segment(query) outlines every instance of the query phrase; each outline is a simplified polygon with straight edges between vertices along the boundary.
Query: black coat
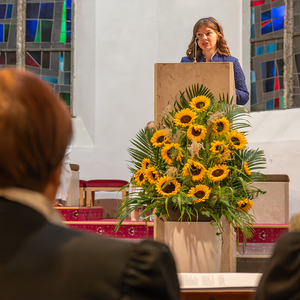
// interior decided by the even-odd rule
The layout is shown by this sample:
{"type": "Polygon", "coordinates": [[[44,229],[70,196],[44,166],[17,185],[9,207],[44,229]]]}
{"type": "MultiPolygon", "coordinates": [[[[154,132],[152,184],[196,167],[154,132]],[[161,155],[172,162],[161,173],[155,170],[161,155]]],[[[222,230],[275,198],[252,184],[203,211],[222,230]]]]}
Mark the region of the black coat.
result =
{"type": "Polygon", "coordinates": [[[139,243],[131,243],[107,238],[68,229],[48,222],[44,216],[32,209],[23,205],[0,198],[0,300],[54,300],[105,299],[109,300],[120,299],[124,300],[137,299],[179,299],[179,287],[174,260],[167,246],[150,240],[146,240],[139,243]]]}
{"type": "Polygon", "coordinates": [[[265,272],[264,272],[260,282],[254,300],[300,300],[300,232],[291,232],[281,236],[276,245],[272,256],[267,265],[265,272]]]}

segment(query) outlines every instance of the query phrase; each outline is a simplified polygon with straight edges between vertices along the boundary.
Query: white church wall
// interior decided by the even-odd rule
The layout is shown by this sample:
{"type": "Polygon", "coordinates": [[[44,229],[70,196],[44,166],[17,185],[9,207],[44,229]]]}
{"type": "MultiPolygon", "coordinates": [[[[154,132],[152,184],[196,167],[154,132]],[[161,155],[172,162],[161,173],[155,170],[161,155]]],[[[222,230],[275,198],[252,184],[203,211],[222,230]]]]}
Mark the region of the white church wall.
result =
{"type": "Polygon", "coordinates": [[[258,148],[264,150],[265,156],[267,161],[266,168],[263,172],[266,174],[286,174],[290,177],[289,190],[289,208],[290,216],[300,211],[300,187],[299,183],[300,167],[300,133],[298,129],[300,126],[300,109],[288,109],[290,110],[285,110],[262,112],[252,112],[249,120],[251,123],[252,127],[249,131],[247,138],[250,148],[254,149],[258,148]]]}
{"type": "Polygon", "coordinates": [[[75,16],[75,89],[74,93],[75,113],[80,121],[74,122],[75,132],[75,138],[71,155],[72,162],[80,164],[80,178],[84,179],[103,178],[119,178],[129,180],[130,176],[127,167],[129,140],[135,137],[136,132],[154,118],[154,63],[163,62],[179,62],[184,54],[192,36],[192,29],[196,21],[202,17],[213,16],[218,19],[224,28],[225,35],[232,54],[243,63],[242,32],[243,6],[241,0],[213,0],[209,1],[195,0],[166,0],[162,1],[120,0],[109,1],[99,0],[75,0],[76,7],[75,16]],[[86,127],[84,131],[82,125],[86,127]]]}

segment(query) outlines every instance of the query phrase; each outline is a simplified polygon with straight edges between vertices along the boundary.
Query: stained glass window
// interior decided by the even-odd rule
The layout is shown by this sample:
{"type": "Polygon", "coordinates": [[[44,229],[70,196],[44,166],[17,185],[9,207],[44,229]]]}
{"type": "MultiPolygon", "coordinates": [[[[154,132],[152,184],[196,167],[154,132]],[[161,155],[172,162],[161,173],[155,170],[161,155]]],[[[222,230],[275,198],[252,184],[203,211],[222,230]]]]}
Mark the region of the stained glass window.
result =
{"type": "MultiPolygon", "coordinates": [[[[267,0],[263,1],[251,1],[251,72],[250,76],[251,80],[251,111],[279,109],[284,109],[283,84],[283,74],[284,70],[283,51],[283,32],[284,24],[285,8],[283,0],[267,0]]],[[[300,45],[300,0],[294,1],[294,32],[298,34],[294,36],[294,69],[297,73],[294,74],[294,85],[293,102],[295,107],[300,107],[300,47],[296,45],[300,45]]]]}
{"type": "MultiPolygon", "coordinates": [[[[25,32],[26,48],[25,65],[26,69],[34,73],[52,85],[55,91],[70,105],[71,64],[71,43],[72,21],[72,0],[26,0],[26,28],[25,32]]],[[[17,0],[0,0],[0,68],[10,65],[16,65],[16,34],[17,12],[17,0]]]]}

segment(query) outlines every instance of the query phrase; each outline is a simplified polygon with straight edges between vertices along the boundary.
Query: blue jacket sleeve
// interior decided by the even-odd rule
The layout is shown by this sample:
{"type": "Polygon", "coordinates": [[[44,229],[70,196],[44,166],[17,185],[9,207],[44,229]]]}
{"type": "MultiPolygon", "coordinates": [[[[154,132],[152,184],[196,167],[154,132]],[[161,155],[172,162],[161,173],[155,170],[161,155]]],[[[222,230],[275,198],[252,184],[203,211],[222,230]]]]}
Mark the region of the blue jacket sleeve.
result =
{"type": "Polygon", "coordinates": [[[238,105],[242,105],[246,104],[249,98],[249,93],[247,89],[247,87],[245,83],[245,76],[240,65],[238,60],[236,58],[233,62],[234,69],[235,85],[236,91],[237,101],[236,101],[238,105]]]}

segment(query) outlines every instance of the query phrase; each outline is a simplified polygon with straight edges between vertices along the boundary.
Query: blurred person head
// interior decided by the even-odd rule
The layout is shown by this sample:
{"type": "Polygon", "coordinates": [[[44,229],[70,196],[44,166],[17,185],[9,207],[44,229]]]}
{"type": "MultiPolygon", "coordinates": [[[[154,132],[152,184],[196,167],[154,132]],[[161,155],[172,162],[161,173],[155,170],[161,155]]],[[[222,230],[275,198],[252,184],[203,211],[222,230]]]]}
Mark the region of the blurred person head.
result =
{"type": "Polygon", "coordinates": [[[72,124],[70,115],[66,107],[61,99],[54,92],[48,84],[40,79],[35,75],[26,71],[17,70],[12,68],[5,68],[0,71],[0,182],[0,188],[18,187],[43,193],[46,193],[49,185],[53,185],[52,188],[59,184],[59,178],[62,160],[67,146],[71,139],[72,133],[72,124]]]}
{"type": "Polygon", "coordinates": [[[155,128],[155,126],[154,121],[150,121],[146,124],[146,128],[151,129],[155,128]]]}
{"type": "Polygon", "coordinates": [[[210,46],[215,48],[213,50],[218,52],[219,54],[227,56],[231,55],[224,36],[223,29],[220,23],[216,19],[212,17],[207,18],[203,18],[197,21],[193,28],[193,32],[191,41],[186,52],[188,58],[192,60],[193,58],[193,45],[196,37],[200,38],[199,39],[197,45],[196,59],[198,59],[206,49],[207,38],[210,46]]]}

